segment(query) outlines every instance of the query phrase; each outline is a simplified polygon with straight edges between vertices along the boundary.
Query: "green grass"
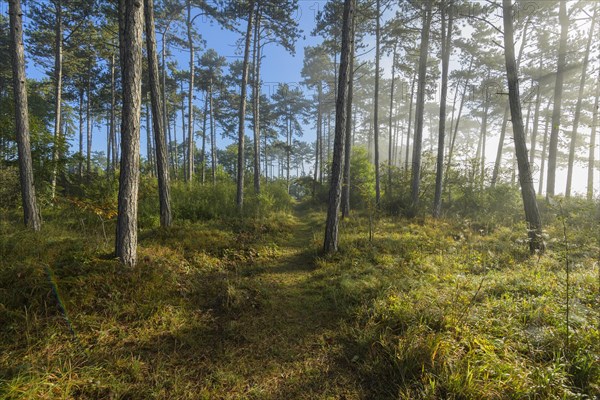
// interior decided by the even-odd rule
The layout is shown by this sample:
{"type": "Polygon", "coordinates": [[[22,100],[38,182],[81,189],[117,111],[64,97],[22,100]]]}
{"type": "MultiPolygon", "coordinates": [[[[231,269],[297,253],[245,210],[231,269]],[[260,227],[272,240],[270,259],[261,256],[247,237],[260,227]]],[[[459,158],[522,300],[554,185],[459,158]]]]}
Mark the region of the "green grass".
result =
{"type": "Polygon", "coordinates": [[[596,226],[573,211],[569,221],[569,256],[572,263],[570,341],[566,349],[564,242],[559,219],[549,219],[549,252],[543,257],[528,257],[524,226],[496,226],[493,231],[482,231],[469,221],[413,221],[383,218],[376,223],[374,241],[368,241],[368,221],[358,215],[342,223],[341,253],[331,256],[320,255],[324,214],[303,206],[292,213],[278,212],[263,218],[240,220],[179,221],[165,232],[148,222],[140,233],[139,266],[125,270],[112,256],[113,222],[104,222],[83,212],[59,208],[46,215],[43,233],[35,234],[20,228],[17,214],[5,213],[0,222],[0,398],[13,399],[398,399],[544,399],[597,398],[600,394],[600,339],[596,226]]]}

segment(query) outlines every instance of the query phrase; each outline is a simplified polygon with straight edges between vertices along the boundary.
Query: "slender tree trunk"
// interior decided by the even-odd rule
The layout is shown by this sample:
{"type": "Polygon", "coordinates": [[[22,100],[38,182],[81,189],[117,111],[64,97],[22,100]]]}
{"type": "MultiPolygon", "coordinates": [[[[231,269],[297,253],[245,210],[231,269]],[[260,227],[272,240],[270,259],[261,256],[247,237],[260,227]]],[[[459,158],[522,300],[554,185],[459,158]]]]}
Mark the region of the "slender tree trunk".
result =
{"type": "Polygon", "coordinates": [[[387,186],[387,194],[388,198],[391,198],[392,192],[392,172],[394,149],[394,134],[393,129],[394,105],[395,85],[395,81],[396,77],[395,74],[396,70],[397,54],[397,45],[395,42],[394,46],[392,58],[392,74],[391,79],[390,102],[389,112],[388,131],[388,171],[387,175],[388,179],[387,186]]]}
{"type": "MultiPolygon", "coordinates": [[[[352,109],[354,86],[354,55],[355,51],[353,39],[351,39],[349,53],[348,80],[346,111],[345,139],[344,148],[344,162],[341,205],[342,219],[350,216],[350,192],[351,178],[350,174],[351,170],[352,132],[352,109]]],[[[351,21],[350,32],[351,37],[354,38],[355,23],[354,16],[353,16],[351,21]]]]}
{"type": "Polygon", "coordinates": [[[188,180],[188,161],[187,163],[188,156],[188,152],[186,151],[187,145],[186,135],[185,112],[185,98],[183,84],[183,78],[180,83],[182,97],[181,102],[181,111],[182,133],[182,139],[181,143],[182,151],[181,150],[182,156],[182,168],[184,181],[187,182],[188,180]]]}
{"type": "Polygon", "coordinates": [[[187,7],[187,24],[188,48],[190,53],[189,62],[189,70],[190,74],[189,79],[188,104],[188,159],[187,174],[188,182],[192,183],[193,179],[194,169],[195,144],[194,137],[194,112],[193,108],[194,88],[194,81],[195,67],[194,63],[195,57],[194,53],[195,51],[193,41],[192,30],[191,7],[191,0],[188,0],[187,7]]]}
{"type": "Polygon", "coordinates": [[[152,115],[155,145],[160,207],[160,217],[161,227],[168,227],[172,224],[172,219],[170,199],[169,172],[165,129],[163,112],[164,108],[162,99],[160,93],[158,60],[154,18],[153,0],[144,0],[144,11],[147,49],[149,73],[150,94],[152,107],[152,115]]]}
{"type": "Polygon", "coordinates": [[[551,98],[546,107],[545,113],[544,113],[546,121],[545,124],[544,134],[541,154],[542,154],[541,160],[540,171],[540,175],[538,193],[542,193],[543,189],[545,173],[546,156],[548,143],[548,139],[550,126],[550,118],[548,118],[549,112],[549,108],[552,100],[551,98]]]}
{"type": "Polygon", "coordinates": [[[318,172],[322,170],[321,161],[321,150],[322,113],[322,84],[320,81],[318,85],[317,104],[317,117],[316,130],[315,153],[315,166],[313,186],[313,198],[315,198],[317,181],[323,174],[318,172]]]}
{"type": "Polygon", "coordinates": [[[451,137],[447,163],[443,186],[447,186],[448,179],[453,157],[455,145],[463,109],[469,86],[474,58],[472,55],[467,72],[468,74],[466,78],[465,83],[462,94],[456,121],[453,127],[450,127],[454,129],[451,137]]]}
{"type": "Polygon", "coordinates": [[[593,113],[592,124],[589,149],[588,162],[587,185],[587,198],[590,202],[593,198],[594,192],[594,166],[595,162],[596,142],[596,138],[598,119],[598,113],[600,93],[600,68],[599,70],[596,85],[595,102],[594,100],[593,113]]]}
{"type": "Polygon", "coordinates": [[[78,164],[78,174],[79,178],[83,178],[83,142],[84,144],[83,137],[84,126],[83,117],[83,112],[84,92],[83,88],[79,88],[78,111],[79,133],[79,150],[78,159],[79,157],[78,164]]]}
{"type": "Polygon", "coordinates": [[[146,148],[147,156],[147,163],[150,176],[154,176],[153,171],[152,148],[152,137],[150,119],[150,113],[149,102],[146,96],[145,107],[146,131],[146,138],[147,150],[146,148]]]}
{"type": "Polygon", "coordinates": [[[413,107],[414,97],[416,78],[416,70],[414,74],[413,72],[413,77],[411,85],[411,95],[409,105],[409,109],[408,124],[406,142],[405,165],[405,171],[409,171],[410,149],[410,141],[413,117],[413,107]]]}
{"type": "Polygon", "coordinates": [[[261,59],[260,46],[260,37],[261,17],[259,4],[257,4],[256,11],[256,18],[254,30],[254,48],[253,52],[254,66],[253,103],[253,122],[254,140],[253,144],[254,150],[254,189],[256,194],[260,194],[260,177],[261,173],[260,168],[260,63],[261,59]]]}
{"type": "Polygon", "coordinates": [[[491,188],[495,187],[498,179],[501,163],[507,126],[510,108],[510,104],[506,104],[505,108],[502,126],[499,141],[496,158],[493,171],[491,182],[491,188]]]}
{"type": "Polygon", "coordinates": [[[423,10],[423,25],[421,33],[420,56],[419,60],[418,79],[417,101],[415,115],[415,128],[413,144],[412,172],[411,187],[411,214],[415,216],[419,203],[421,172],[422,141],[424,118],[426,80],[427,62],[429,46],[429,38],[432,15],[433,14],[431,9],[432,5],[430,0],[425,3],[425,10],[423,10]]]}
{"type": "Polygon", "coordinates": [[[348,95],[347,90],[349,74],[350,55],[353,39],[352,35],[351,22],[354,17],[354,0],[345,0],[344,7],[342,39],[342,47],[340,61],[340,67],[338,87],[338,92],[336,100],[336,122],[335,129],[334,150],[330,183],[329,199],[324,242],[324,251],[327,253],[337,252],[338,248],[339,218],[343,172],[343,159],[347,111],[347,103],[348,95]]]}
{"type": "Polygon", "coordinates": [[[214,126],[213,96],[212,79],[209,86],[209,90],[210,124],[211,148],[211,164],[212,172],[211,170],[212,178],[212,183],[214,187],[216,184],[217,157],[216,146],[216,138],[214,126]]]}
{"type": "MultiPolygon", "coordinates": [[[[86,116],[87,134],[87,138],[86,145],[87,143],[86,156],[86,172],[88,181],[90,179],[91,169],[91,159],[92,137],[92,121],[91,108],[91,82],[88,77],[87,87],[86,102],[86,116]]],[[[91,71],[88,72],[91,74],[91,71]]]]}
{"type": "Polygon", "coordinates": [[[539,213],[533,181],[528,159],[521,109],[519,92],[518,73],[514,51],[513,24],[512,20],[513,16],[511,0],[503,0],[504,42],[506,67],[508,83],[510,105],[516,156],[518,164],[520,185],[528,228],[530,249],[531,253],[538,251],[543,253],[545,249],[542,233],[542,225],[541,218],[539,213]]]}
{"type": "Polygon", "coordinates": [[[14,92],[16,136],[19,165],[19,172],[24,220],[25,225],[35,231],[39,231],[41,227],[41,220],[36,200],[30,142],[28,106],[23,36],[22,12],[20,0],[9,0],[10,38],[12,61],[13,87],[14,92]]]}
{"type": "Polygon", "coordinates": [[[569,198],[571,195],[572,183],[575,157],[577,140],[577,131],[579,124],[586,80],[587,76],[587,69],[589,61],[590,50],[595,27],[597,12],[597,8],[595,6],[590,29],[583,62],[577,103],[574,116],[573,127],[569,151],[568,163],[567,180],[565,193],[565,197],[569,198]]]}
{"type": "Polygon", "coordinates": [[[378,208],[380,203],[380,181],[379,148],[379,91],[380,69],[380,21],[381,15],[380,0],[376,0],[376,27],[375,31],[376,35],[376,41],[375,48],[376,52],[375,59],[375,77],[374,100],[374,112],[373,116],[374,122],[374,155],[375,177],[375,187],[376,197],[375,201],[378,208]]]}
{"type": "Polygon", "coordinates": [[[246,34],[245,38],[244,55],[242,72],[239,119],[238,142],[237,182],[237,190],[236,203],[240,216],[243,212],[244,194],[244,182],[245,162],[244,147],[245,137],[246,99],[249,66],[250,48],[252,33],[255,1],[251,0],[249,5],[249,9],[246,34]]]}
{"type": "Polygon", "coordinates": [[[441,212],[442,192],[445,140],[446,110],[446,103],[448,87],[448,79],[451,39],[452,41],[453,18],[452,7],[445,1],[441,5],[442,9],[442,13],[441,17],[442,23],[441,29],[442,33],[442,47],[441,51],[442,55],[442,82],[440,103],[439,122],[438,147],[437,158],[436,178],[433,213],[434,218],[439,218],[441,212]]]}
{"type": "MultiPolygon", "coordinates": [[[[538,82],[536,90],[536,95],[534,117],[531,137],[530,160],[529,158],[530,165],[534,165],[535,161],[536,146],[539,123],[540,110],[541,102],[541,93],[540,82],[538,82]]],[[[540,54],[540,61],[538,69],[539,73],[541,73],[543,66],[543,59],[540,54]]]]}
{"type": "Polygon", "coordinates": [[[141,96],[142,54],[143,7],[141,3],[137,0],[118,0],[126,8],[121,20],[124,26],[120,28],[123,32],[121,46],[123,57],[122,62],[123,102],[121,135],[122,145],[122,152],[119,182],[118,209],[116,243],[116,254],[126,266],[135,266],[137,259],[137,218],[139,178],[139,163],[141,96]]]}
{"type": "Polygon", "coordinates": [[[202,125],[202,134],[201,157],[201,182],[204,186],[206,177],[206,141],[207,129],[208,111],[209,103],[208,94],[208,90],[205,94],[205,100],[202,125]]]}
{"type": "Polygon", "coordinates": [[[560,42],[559,41],[558,57],[556,79],[554,94],[554,104],[552,118],[548,159],[548,171],[546,193],[547,198],[555,196],[555,188],[558,148],[558,138],[561,120],[561,110],[563,91],[564,72],[566,65],[567,40],[569,23],[566,6],[566,0],[561,0],[560,4],[559,19],[561,27],[560,42]]]}
{"type": "MultiPolygon", "coordinates": [[[[163,131],[168,130],[168,140],[166,148],[167,156],[170,162],[174,173],[175,171],[175,159],[173,156],[172,141],[169,118],[168,119],[166,84],[166,36],[169,28],[169,24],[162,33],[161,63],[161,71],[162,77],[161,92],[162,94],[160,98],[162,103],[163,131]]],[[[157,157],[161,157],[160,156],[157,152],[157,157]]]]}
{"type": "Polygon", "coordinates": [[[111,56],[111,61],[110,65],[111,73],[111,98],[110,121],[110,138],[112,146],[112,161],[111,163],[112,167],[111,171],[114,172],[117,167],[117,151],[116,128],[116,85],[115,62],[115,57],[114,52],[111,56]]]}
{"type": "Polygon", "coordinates": [[[62,113],[62,104],[63,54],[63,33],[62,10],[62,0],[55,1],[56,12],[55,35],[55,58],[54,73],[55,107],[54,141],[52,155],[53,166],[51,188],[51,198],[54,199],[56,194],[56,189],[58,169],[58,162],[61,143],[62,113]]]}
{"type": "Polygon", "coordinates": [[[487,131],[488,119],[489,107],[489,103],[488,94],[486,93],[486,97],[484,101],[485,102],[483,114],[482,118],[481,135],[481,140],[482,144],[481,149],[481,156],[480,160],[481,164],[480,166],[481,170],[480,183],[481,188],[485,187],[484,186],[485,180],[485,173],[486,151],[487,131]]]}

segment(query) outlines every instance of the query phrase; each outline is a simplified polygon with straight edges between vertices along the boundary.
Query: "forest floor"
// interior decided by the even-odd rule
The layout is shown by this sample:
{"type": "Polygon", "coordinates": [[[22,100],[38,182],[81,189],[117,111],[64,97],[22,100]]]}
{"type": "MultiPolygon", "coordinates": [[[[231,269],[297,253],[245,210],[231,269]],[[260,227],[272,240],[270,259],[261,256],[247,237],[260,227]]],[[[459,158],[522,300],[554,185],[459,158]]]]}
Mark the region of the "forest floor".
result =
{"type": "MultiPolygon", "coordinates": [[[[291,213],[244,221],[179,222],[170,230],[145,229],[140,236],[139,266],[126,270],[110,256],[112,238],[106,235],[106,227],[82,218],[66,218],[63,212],[47,217],[44,233],[34,234],[18,228],[9,218],[2,221],[0,280],[0,398],[171,399],[249,399],[586,398],[600,395],[600,343],[598,307],[597,243],[573,236],[569,340],[565,342],[563,253],[550,251],[547,256],[529,258],[519,223],[512,228],[472,226],[468,221],[411,221],[381,217],[370,242],[365,220],[357,217],[343,223],[342,253],[324,258],[320,253],[324,214],[300,205],[291,213]]],[[[558,236],[560,224],[549,234],[558,236]]]]}

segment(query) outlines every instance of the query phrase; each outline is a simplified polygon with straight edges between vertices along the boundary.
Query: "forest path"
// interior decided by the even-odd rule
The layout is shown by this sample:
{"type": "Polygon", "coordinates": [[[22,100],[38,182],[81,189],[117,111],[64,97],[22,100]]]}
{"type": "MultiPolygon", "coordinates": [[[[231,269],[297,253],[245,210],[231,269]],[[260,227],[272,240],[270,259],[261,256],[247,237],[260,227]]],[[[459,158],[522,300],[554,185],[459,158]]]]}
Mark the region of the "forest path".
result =
{"type": "Polygon", "coordinates": [[[321,236],[322,214],[310,214],[297,208],[294,212],[292,235],[279,239],[277,255],[267,262],[258,262],[242,269],[234,280],[233,303],[250,302],[241,306],[243,310],[232,318],[231,312],[219,318],[220,329],[223,335],[220,347],[221,355],[214,366],[212,376],[225,377],[235,376],[233,391],[241,390],[242,379],[244,393],[231,394],[231,397],[285,399],[356,398],[356,379],[349,374],[349,362],[337,337],[344,322],[342,316],[325,289],[326,282],[316,276],[319,272],[315,267],[317,240],[321,236]]]}

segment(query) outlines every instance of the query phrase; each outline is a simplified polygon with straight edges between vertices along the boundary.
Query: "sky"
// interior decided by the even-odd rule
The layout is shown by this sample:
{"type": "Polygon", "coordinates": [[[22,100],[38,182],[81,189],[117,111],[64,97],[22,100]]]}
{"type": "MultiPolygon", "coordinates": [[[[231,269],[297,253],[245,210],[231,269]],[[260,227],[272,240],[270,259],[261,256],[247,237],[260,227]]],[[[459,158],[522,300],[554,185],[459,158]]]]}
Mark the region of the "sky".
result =
{"type": "MultiPolygon", "coordinates": [[[[274,92],[278,85],[285,83],[293,87],[300,84],[302,80],[301,73],[305,47],[317,45],[322,39],[311,34],[316,25],[316,18],[318,11],[324,7],[326,0],[299,0],[299,8],[293,18],[298,21],[302,33],[296,44],[295,54],[291,54],[281,47],[274,43],[267,45],[264,51],[265,58],[262,65],[263,93],[268,95],[274,92]]],[[[200,16],[195,21],[197,29],[207,44],[198,56],[206,49],[213,48],[221,55],[225,56],[230,62],[241,57],[241,51],[239,47],[240,33],[225,30],[215,22],[204,16],[200,16]]],[[[574,192],[584,193],[586,185],[587,174],[585,166],[577,166],[574,176],[574,192]]],[[[105,151],[106,145],[106,129],[99,124],[94,131],[93,151],[105,151]]],[[[29,62],[27,70],[29,77],[38,78],[44,77],[46,73],[41,66],[29,62]]],[[[488,139],[486,155],[487,160],[494,160],[498,140],[496,136],[488,139]]],[[[180,69],[188,69],[188,55],[183,52],[177,52],[172,56],[179,64],[180,69]]],[[[311,125],[304,126],[304,134],[301,140],[313,142],[315,138],[315,132],[311,125]]],[[[383,55],[382,64],[384,76],[389,77],[391,68],[391,58],[383,55]]],[[[557,189],[562,190],[563,183],[566,179],[566,171],[557,171],[557,189]]],[[[141,136],[141,152],[144,157],[147,149],[145,130],[141,136]]],[[[231,139],[219,138],[217,144],[220,149],[231,143],[231,139]]],[[[0,12],[7,14],[6,3],[0,2],[0,12]]],[[[391,17],[396,10],[391,9],[386,13],[384,19],[391,17]]],[[[368,52],[363,58],[373,58],[375,52],[368,52]]],[[[197,94],[197,106],[201,106],[202,96],[197,94]]],[[[245,21],[239,21],[243,25],[238,27],[240,31],[245,31],[245,21]]],[[[374,38],[367,38],[367,44],[373,46],[374,38]]],[[[451,62],[451,69],[459,66],[456,62],[451,62]]],[[[79,145],[74,138],[71,144],[75,147],[79,145]]],[[[310,92],[303,87],[309,97],[310,92]]],[[[159,35],[159,47],[162,45],[159,35]]],[[[143,129],[146,121],[142,121],[143,129]]],[[[600,183],[595,186],[600,188],[600,183]]]]}

